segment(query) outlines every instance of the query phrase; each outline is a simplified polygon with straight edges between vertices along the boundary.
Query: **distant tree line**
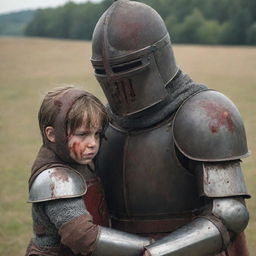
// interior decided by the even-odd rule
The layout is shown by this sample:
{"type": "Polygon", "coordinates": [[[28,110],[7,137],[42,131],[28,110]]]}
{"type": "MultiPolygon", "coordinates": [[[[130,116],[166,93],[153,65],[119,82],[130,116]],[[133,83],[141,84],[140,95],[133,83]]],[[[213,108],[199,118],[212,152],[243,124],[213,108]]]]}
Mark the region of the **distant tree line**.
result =
{"type": "Polygon", "coordinates": [[[33,19],[34,11],[20,11],[18,12],[14,12],[6,14],[1,14],[0,17],[0,35],[15,36],[23,36],[24,34],[24,30],[29,22],[33,19]]]}
{"type": "MultiPolygon", "coordinates": [[[[173,43],[206,44],[250,45],[256,45],[256,0],[140,0],[153,7],[162,16],[171,35],[171,39],[173,43]]],[[[94,27],[99,18],[106,9],[112,4],[113,0],[104,0],[99,3],[88,2],[81,4],[77,4],[70,2],[61,7],[38,10],[31,21],[26,27],[25,34],[29,36],[36,36],[60,38],[81,39],[91,40],[94,27]]]]}

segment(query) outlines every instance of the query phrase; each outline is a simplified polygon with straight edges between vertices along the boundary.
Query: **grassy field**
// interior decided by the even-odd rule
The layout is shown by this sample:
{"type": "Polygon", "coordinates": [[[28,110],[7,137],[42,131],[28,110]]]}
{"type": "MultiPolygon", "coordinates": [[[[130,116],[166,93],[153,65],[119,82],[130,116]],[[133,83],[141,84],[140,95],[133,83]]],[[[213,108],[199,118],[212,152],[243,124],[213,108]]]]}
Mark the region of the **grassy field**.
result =
{"type": "MultiPolygon", "coordinates": [[[[0,38],[0,161],[1,165],[0,170],[0,255],[11,255],[19,256],[23,255],[28,242],[31,236],[31,226],[30,205],[26,203],[27,195],[27,180],[29,176],[31,165],[41,142],[37,122],[37,113],[42,96],[51,88],[68,84],[78,85],[95,94],[105,102],[104,96],[93,75],[93,71],[89,61],[91,54],[90,42],[78,41],[64,41],[56,40],[16,38],[0,38]]],[[[179,66],[195,80],[205,84],[224,93],[236,103],[244,119],[247,133],[249,147],[252,153],[256,152],[256,74],[255,70],[256,64],[256,48],[234,47],[218,47],[174,45],[174,50],[179,66]]],[[[243,167],[248,189],[253,198],[247,202],[251,215],[251,220],[246,231],[248,243],[251,255],[255,255],[256,247],[256,207],[255,154],[243,161],[243,167]]]]}

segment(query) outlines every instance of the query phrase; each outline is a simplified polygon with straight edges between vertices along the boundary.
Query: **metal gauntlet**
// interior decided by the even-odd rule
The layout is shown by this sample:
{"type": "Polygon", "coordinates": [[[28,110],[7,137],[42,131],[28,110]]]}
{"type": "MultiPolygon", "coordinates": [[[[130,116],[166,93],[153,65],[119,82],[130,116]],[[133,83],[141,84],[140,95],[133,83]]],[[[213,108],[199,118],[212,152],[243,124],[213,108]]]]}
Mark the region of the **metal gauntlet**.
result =
{"type": "Polygon", "coordinates": [[[213,255],[217,252],[221,251],[223,244],[222,238],[219,230],[212,222],[207,219],[202,218],[198,218],[189,224],[175,231],[166,237],[158,241],[151,245],[146,247],[149,255],[156,256],[164,256],[179,256],[183,255],[198,256],[213,255]]]}
{"type": "Polygon", "coordinates": [[[243,203],[238,200],[230,198],[231,199],[217,199],[213,201],[213,206],[212,215],[207,215],[199,218],[187,225],[175,231],[165,238],[158,241],[151,245],[147,246],[147,251],[153,256],[178,256],[183,255],[198,256],[213,255],[220,252],[226,248],[231,241],[230,234],[234,234],[236,235],[243,231],[247,225],[249,217],[248,212],[243,203]]]}
{"type": "Polygon", "coordinates": [[[150,244],[151,239],[147,238],[143,238],[139,236],[111,229],[110,228],[100,227],[97,240],[96,243],[96,247],[93,253],[93,256],[103,256],[101,255],[108,256],[134,256],[141,255],[143,252],[146,246],[150,244]]]}

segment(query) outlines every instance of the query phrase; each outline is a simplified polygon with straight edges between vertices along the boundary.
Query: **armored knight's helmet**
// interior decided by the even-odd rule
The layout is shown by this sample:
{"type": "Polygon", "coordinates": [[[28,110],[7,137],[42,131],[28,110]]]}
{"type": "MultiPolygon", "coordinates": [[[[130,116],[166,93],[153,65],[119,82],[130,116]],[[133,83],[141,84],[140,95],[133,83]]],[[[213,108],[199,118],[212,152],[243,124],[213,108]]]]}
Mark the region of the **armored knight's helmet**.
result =
{"type": "Polygon", "coordinates": [[[107,98],[112,111],[117,115],[126,116],[132,115],[157,104],[165,99],[167,95],[165,87],[170,80],[174,77],[178,70],[171,46],[170,38],[164,22],[158,13],[150,7],[144,4],[133,1],[123,0],[118,0],[113,3],[100,18],[94,30],[92,42],[92,56],[91,61],[95,70],[95,75],[101,86],[107,98]]]}

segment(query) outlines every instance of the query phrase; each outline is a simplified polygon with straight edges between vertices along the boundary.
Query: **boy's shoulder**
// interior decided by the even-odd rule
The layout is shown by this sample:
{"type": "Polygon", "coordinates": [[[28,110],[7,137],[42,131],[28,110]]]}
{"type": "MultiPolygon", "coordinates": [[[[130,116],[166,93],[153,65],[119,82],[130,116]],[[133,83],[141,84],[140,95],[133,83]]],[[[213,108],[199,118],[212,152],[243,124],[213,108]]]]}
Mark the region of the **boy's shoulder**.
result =
{"type": "Polygon", "coordinates": [[[59,199],[66,198],[71,198],[80,197],[86,193],[87,188],[86,183],[82,175],[74,169],[68,166],[58,166],[56,167],[48,168],[38,174],[34,180],[30,188],[28,202],[34,203],[59,199]]]}

